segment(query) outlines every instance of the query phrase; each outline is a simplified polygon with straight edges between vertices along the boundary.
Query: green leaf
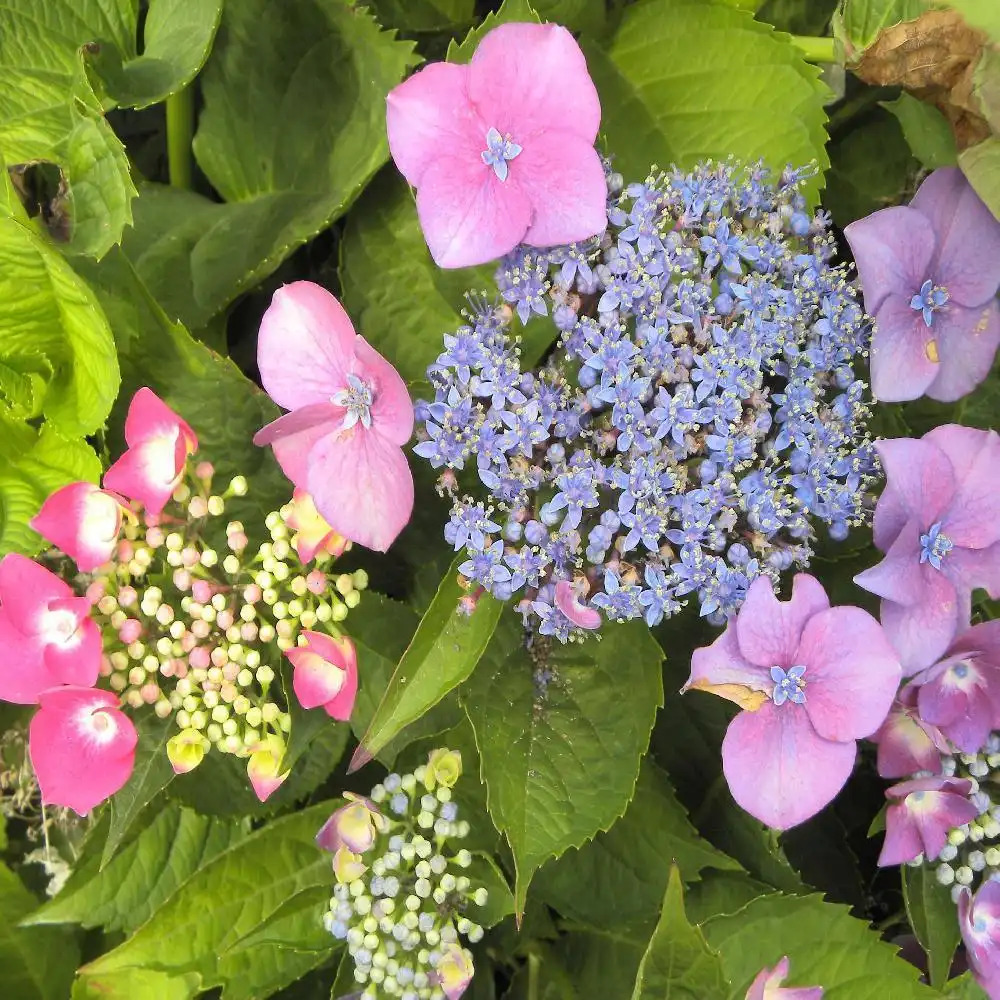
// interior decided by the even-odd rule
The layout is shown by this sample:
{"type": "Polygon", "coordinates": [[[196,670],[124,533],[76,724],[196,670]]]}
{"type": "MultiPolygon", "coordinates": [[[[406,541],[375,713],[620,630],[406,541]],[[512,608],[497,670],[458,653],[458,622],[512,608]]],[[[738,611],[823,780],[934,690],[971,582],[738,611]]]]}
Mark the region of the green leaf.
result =
{"type": "Polygon", "coordinates": [[[443,351],[442,335],[461,326],[465,292],[494,287],[494,266],[445,270],[434,265],[425,243],[409,188],[393,166],[380,173],[348,214],[340,254],[340,274],[344,303],[361,333],[382,353],[391,359],[403,378],[409,382],[426,379],[426,368],[443,351]]]}
{"type": "Polygon", "coordinates": [[[762,967],[772,967],[786,954],[790,960],[790,975],[786,986],[822,985],[824,1000],[931,1000],[937,993],[919,982],[919,969],[900,958],[896,948],[886,942],[863,922],[851,916],[846,906],[826,902],[818,895],[794,897],[774,894],[757,898],[736,913],[709,918],[701,927],[709,944],[721,954],[725,972],[733,987],[732,998],[743,997],[749,984],[762,967]]]}
{"type": "Polygon", "coordinates": [[[476,666],[497,626],[504,604],[484,591],[480,596],[471,615],[462,609],[458,601],[467,593],[459,582],[458,567],[465,557],[460,555],[455,560],[442,581],[436,595],[399,662],[361,743],[367,755],[374,756],[407,725],[417,720],[452,690],[468,678],[476,666]]]}
{"type": "Polygon", "coordinates": [[[448,30],[470,24],[475,18],[475,0],[371,0],[369,5],[383,25],[415,32],[448,30]]]}
{"type": "Polygon", "coordinates": [[[98,926],[131,933],[147,920],[188,878],[221,852],[246,836],[249,827],[244,821],[226,822],[200,815],[171,803],[158,813],[152,823],[122,848],[102,871],[95,855],[76,868],[56,897],[31,914],[26,924],[78,923],[88,928],[98,926]]]}
{"type": "Polygon", "coordinates": [[[71,1000],[191,1000],[198,992],[198,976],[190,973],[175,977],[150,969],[129,968],[120,972],[89,975],[74,981],[71,1000]]]}
{"type": "Polygon", "coordinates": [[[466,873],[475,887],[486,887],[488,894],[487,903],[482,908],[472,902],[468,906],[466,915],[485,928],[490,928],[515,912],[514,900],[506,878],[492,858],[485,853],[475,853],[473,857],[473,862],[466,873]]]}
{"type": "Polygon", "coordinates": [[[885,108],[895,116],[901,125],[905,138],[911,150],[924,168],[931,169],[953,165],[957,162],[957,153],[954,135],[948,122],[941,111],[932,105],[918,99],[903,90],[895,101],[881,103],[881,107],[885,108]]]}
{"type": "Polygon", "coordinates": [[[669,871],[664,861],[669,860],[678,866],[686,882],[697,880],[702,869],[711,868],[727,871],[742,871],[741,866],[700,837],[677,798],[665,773],[649,757],[642,762],[634,796],[623,816],[605,833],[600,833],[591,841],[544,865],[535,877],[534,892],[566,918],[596,927],[653,924],[661,907],[669,871]]]}
{"type": "Polygon", "coordinates": [[[108,865],[132,825],[143,810],[173,779],[175,775],[166,753],[166,743],[177,730],[173,717],[160,720],[151,709],[135,720],[139,738],[135,752],[135,766],[127,784],[111,799],[111,821],[101,860],[102,869],[108,865]]]}
{"type": "Polygon", "coordinates": [[[219,204],[194,194],[160,186],[145,187],[137,209],[136,225],[125,241],[126,252],[167,314],[198,330],[241,293],[274,271],[289,254],[344,213],[388,156],[384,119],[384,98],[414,64],[413,43],[396,41],[392,32],[383,32],[368,12],[346,0],[314,0],[293,4],[275,4],[267,0],[242,0],[225,6],[216,43],[200,79],[204,103],[193,145],[199,166],[227,204],[219,204]]]}
{"type": "Polygon", "coordinates": [[[211,860],[183,884],[129,939],[79,970],[84,980],[108,983],[132,975],[138,968],[177,977],[183,974],[194,977],[199,990],[234,982],[236,995],[249,996],[250,985],[273,986],[279,956],[301,947],[316,964],[333,949],[333,939],[326,936],[327,950],[320,956],[315,950],[319,942],[317,929],[332,882],[328,858],[314,844],[315,832],[339,803],[330,801],[274,821],[211,860]]]}
{"type": "Polygon", "coordinates": [[[723,871],[706,871],[699,881],[688,887],[685,903],[689,918],[695,923],[701,924],[713,916],[736,913],[754,899],[775,891],[770,887],[741,872],[723,871]]]}
{"type": "Polygon", "coordinates": [[[582,844],[621,816],[633,795],[641,757],[645,752],[657,707],[662,703],[661,652],[643,623],[606,626],[601,640],[563,646],[537,638],[528,649],[513,611],[503,618],[479,668],[462,690],[463,703],[474,728],[490,815],[513,849],[516,872],[515,897],[518,912],[523,911],[528,884],[537,868],[547,859],[582,844]]]}
{"type": "Polygon", "coordinates": [[[834,33],[844,43],[849,59],[856,59],[862,51],[870,47],[884,30],[900,23],[918,18],[926,8],[925,0],[843,0],[833,19],[834,33]]]}
{"type": "Polygon", "coordinates": [[[214,463],[220,484],[239,474],[247,477],[251,489],[246,499],[229,501],[226,512],[262,530],[264,515],[287,501],[291,488],[268,449],[253,447],[251,438],[258,429],[278,415],[277,407],[226,358],[221,357],[193,339],[183,326],[169,321],[121,251],[115,251],[100,263],[78,262],[77,268],[95,290],[108,317],[119,348],[123,374],[123,387],[112,423],[122,444],[121,430],[128,404],[135,390],[146,384],[187,420],[198,434],[201,452],[214,463]]]}
{"type": "Polygon", "coordinates": [[[966,149],[958,155],[958,163],[969,182],[996,217],[1000,219],[1000,139],[992,137],[966,149]]]}
{"type": "Polygon", "coordinates": [[[11,1000],[63,1000],[67,996],[78,959],[78,948],[72,935],[62,929],[50,928],[20,928],[18,924],[36,908],[38,902],[8,867],[0,863],[0,995],[11,1000]]]}
{"type": "Polygon", "coordinates": [[[130,43],[125,49],[102,44],[90,63],[109,97],[119,105],[140,108],[156,103],[181,90],[191,82],[207,59],[222,14],[223,0],[151,0],[143,25],[141,46],[137,45],[138,9],[134,2],[119,0],[119,7],[128,13],[131,26],[130,43]]]}
{"type": "Polygon", "coordinates": [[[769,23],[782,30],[793,34],[823,36],[826,31],[837,4],[837,0],[812,0],[807,5],[798,0],[765,0],[756,12],[757,19],[769,23]]]}
{"type": "Polygon", "coordinates": [[[53,430],[71,439],[94,433],[106,419],[119,387],[119,373],[112,333],[94,294],[59,254],[14,217],[0,217],[0,362],[17,371],[44,371],[46,384],[40,410],[53,430]]]}
{"type": "Polygon", "coordinates": [[[607,6],[605,0],[533,0],[532,6],[543,21],[561,24],[572,31],[597,36],[605,27],[607,20],[607,6]]]}
{"type": "Polygon", "coordinates": [[[712,951],[698,928],[690,924],[685,914],[681,875],[676,865],[672,864],[660,918],[639,967],[631,1000],[726,1000],[728,988],[719,956],[712,951]]]}
{"type": "Polygon", "coordinates": [[[995,41],[1000,40],[1000,12],[994,0],[948,0],[948,5],[959,11],[968,24],[983,30],[995,41]]]}
{"type": "Polygon", "coordinates": [[[589,68],[600,93],[604,116],[602,126],[617,169],[629,180],[645,179],[651,164],[688,168],[707,158],[753,161],[761,158],[775,170],[816,161],[821,174],[807,186],[810,194],[816,196],[827,164],[824,101],[827,93],[816,68],[806,63],[788,37],[753,19],[749,12],[702,0],[642,0],[626,7],[619,28],[605,48],[585,43],[589,68]]]}
{"type": "Polygon", "coordinates": [[[988,1000],[986,993],[976,982],[971,973],[966,973],[961,976],[951,980],[946,984],[945,995],[952,1000],[988,1000]]]}
{"type": "Polygon", "coordinates": [[[536,22],[541,20],[529,0],[504,0],[498,11],[488,13],[478,26],[472,29],[460,44],[453,39],[449,45],[446,58],[448,62],[467,63],[471,58],[481,39],[499,24],[514,22],[536,22]]]}
{"type": "Polygon", "coordinates": [[[950,890],[937,881],[934,871],[926,866],[912,867],[903,864],[900,869],[904,901],[912,929],[927,955],[931,984],[942,989],[948,978],[954,953],[961,940],[956,907],[951,898],[950,890]]]}

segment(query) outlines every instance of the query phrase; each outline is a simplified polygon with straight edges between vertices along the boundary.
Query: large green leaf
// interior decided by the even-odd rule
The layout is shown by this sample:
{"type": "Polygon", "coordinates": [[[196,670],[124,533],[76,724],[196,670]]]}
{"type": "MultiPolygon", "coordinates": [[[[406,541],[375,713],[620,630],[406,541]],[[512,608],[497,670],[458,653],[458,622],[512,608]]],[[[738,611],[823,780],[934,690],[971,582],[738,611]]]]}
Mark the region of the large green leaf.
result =
{"type": "Polygon", "coordinates": [[[956,906],[951,897],[950,889],[938,882],[934,870],[924,865],[915,868],[904,864],[900,869],[904,901],[912,929],[927,955],[931,984],[941,989],[948,978],[954,953],[961,940],[956,906]]]}
{"type": "Polygon", "coordinates": [[[892,113],[900,123],[906,140],[913,154],[925,168],[932,169],[955,164],[957,155],[955,138],[948,121],[940,110],[932,105],[916,98],[904,90],[895,101],[881,103],[883,107],[892,113]]]}
{"type": "Polygon", "coordinates": [[[1000,138],[992,137],[964,150],[958,157],[959,165],[972,186],[997,218],[1000,219],[1000,138]]]}
{"type": "Polygon", "coordinates": [[[939,994],[919,982],[919,970],[901,958],[894,947],[881,940],[879,934],[849,914],[846,906],[825,902],[819,895],[793,897],[774,894],[757,898],[736,913],[711,918],[701,926],[709,944],[721,954],[725,971],[733,986],[732,999],[743,998],[751,980],[763,966],[773,967],[785,954],[790,958],[790,985],[822,985],[824,1000],[930,1000],[939,994]]]}
{"type": "Polygon", "coordinates": [[[406,726],[416,721],[452,690],[468,678],[478,663],[497,626],[504,604],[484,591],[479,597],[475,609],[470,613],[462,608],[459,602],[466,592],[459,582],[458,566],[465,556],[458,556],[442,580],[437,593],[398,664],[361,742],[360,752],[372,758],[406,726]]]}
{"type": "MultiPolygon", "coordinates": [[[[722,160],[731,155],[746,162],[761,158],[774,169],[817,161],[821,172],[827,165],[824,101],[827,91],[814,67],[806,64],[788,37],[753,19],[748,12],[703,0],[642,0],[626,8],[618,30],[604,49],[590,42],[585,45],[590,70],[602,98],[604,132],[616,167],[629,180],[645,179],[651,164],[689,168],[704,158],[722,160]]],[[[822,176],[811,182],[809,190],[816,195],[822,176]]]]}
{"type": "Polygon", "coordinates": [[[102,871],[95,855],[75,869],[56,897],[31,914],[26,924],[79,923],[86,927],[101,926],[130,933],[152,916],[186,879],[220,853],[247,835],[249,825],[246,821],[228,822],[200,815],[172,803],[158,813],[152,822],[122,849],[102,871]]]}
{"type": "Polygon", "coordinates": [[[504,0],[498,10],[492,11],[474,28],[469,32],[461,43],[453,39],[449,45],[447,53],[447,62],[468,63],[481,39],[499,24],[511,22],[524,22],[540,20],[536,11],[529,0],[504,0]]]}
{"type": "Polygon", "coordinates": [[[309,952],[311,967],[333,952],[334,939],[322,933],[321,917],[332,881],[328,857],[315,846],[315,833],[338,803],[330,801],[273,822],[216,857],[191,877],[129,939],[79,970],[82,978],[102,985],[113,999],[131,997],[125,987],[136,970],[147,970],[173,977],[190,976],[199,990],[232,983],[236,996],[268,995],[280,971],[280,955],[292,960],[294,951],[309,952]]]}
{"type": "Polygon", "coordinates": [[[99,42],[124,49],[134,44],[134,30],[130,32],[129,13],[137,5],[120,0],[100,4],[99,0],[12,0],[0,8],[0,147],[9,166],[47,161],[58,165],[68,188],[60,199],[59,212],[68,214],[71,225],[70,249],[99,257],[120,241],[123,229],[131,222],[130,202],[135,193],[124,148],[103,117],[101,104],[87,77],[81,46],[99,42]]]}
{"type": "Polygon", "coordinates": [[[591,841],[544,865],[534,879],[534,892],[565,917],[597,928],[652,923],[661,909],[669,871],[663,860],[672,859],[687,882],[696,880],[705,868],[740,872],[741,866],[700,837],[676,796],[665,773],[647,758],[641,766],[634,797],[623,816],[606,832],[600,833],[591,841]]]}
{"type": "Polygon", "coordinates": [[[835,33],[845,46],[848,58],[852,60],[858,57],[862,51],[872,45],[883,31],[897,24],[915,19],[926,10],[926,0],[843,0],[833,19],[835,33]]]}
{"type": "Polygon", "coordinates": [[[982,29],[995,41],[1000,40],[1000,10],[994,0],[948,0],[948,4],[960,12],[969,24],[982,29]]]}
{"type": "Polygon", "coordinates": [[[383,32],[367,11],[345,0],[303,0],[294,4],[277,4],[264,0],[244,0],[226,5],[215,46],[201,78],[204,105],[194,143],[195,158],[226,204],[220,204],[189,192],[153,186],[144,189],[125,249],[165,312],[194,329],[202,327],[240,293],[274,271],[286,256],[343,214],[387,157],[384,117],[385,96],[415,63],[412,43],[396,41],[393,32],[383,32]]]}
{"type": "Polygon", "coordinates": [[[66,931],[54,928],[20,928],[18,924],[36,908],[38,902],[8,867],[0,863],[0,995],[11,1000],[65,1000],[78,959],[78,948],[72,935],[66,931]]]}
{"type": "Polygon", "coordinates": [[[410,382],[425,379],[427,366],[443,351],[442,335],[461,326],[465,292],[492,289],[494,266],[454,270],[436,267],[426,247],[412,197],[404,179],[390,165],[373,181],[348,215],[341,249],[340,272],[344,302],[361,333],[391,360],[404,379],[410,382]]]}
{"type": "Polygon", "coordinates": [[[370,4],[380,23],[386,26],[417,32],[455,29],[471,23],[475,15],[475,0],[370,0],[370,4]]]}
{"type": "Polygon", "coordinates": [[[672,865],[660,918],[639,966],[632,996],[633,1000],[726,1000],[728,988],[720,959],[707,944],[700,930],[689,923],[684,910],[683,885],[679,869],[672,865]]]}
{"type": "Polygon", "coordinates": [[[662,703],[661,652],[643,623],[606,626],[601,640],[563,646],[537,637],[528,648],[514,612],[502,618],[495,638],[473,676],[462,689],[463,702],[475,730],[491,816],[512,847],[516,870],[515,896],[518,912],[523,911],[528,884],[542,862],[586,841],[620,817],[634,794],[641,756],[645,752],[657,707],[662,703]]]}

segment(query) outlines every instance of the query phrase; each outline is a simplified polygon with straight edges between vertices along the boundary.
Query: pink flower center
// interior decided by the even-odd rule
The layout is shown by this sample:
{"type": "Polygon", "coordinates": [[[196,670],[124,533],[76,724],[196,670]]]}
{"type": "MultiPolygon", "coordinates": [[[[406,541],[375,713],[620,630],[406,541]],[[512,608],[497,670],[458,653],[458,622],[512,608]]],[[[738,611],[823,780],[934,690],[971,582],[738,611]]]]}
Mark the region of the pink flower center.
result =
{"type": "Polygon", "coordinates": [[[347,374],[348,387],[337,392],[331,397],[331,401],[336,405],[344,407],[347,411],[343,421],[342,428],[346,430],[351,428],[360,422],[365,429],[369,429],[372,424],[372,417],[371,410],[374,400],[374,391],[372,386],[355,374],[347,374]]]}
{"type": "Polygon", "coordinates": [[[511,140],[510,135],[504,136],[495,128],[490,127],[486,135],[486,149],[482,151],[481,156],[484,163],[492,168],[499,181],[506,181],[508,174],[508,162],[517,157],[522,151],[522,147],[511,140]]]}
{"type": "Polygon", "coordinates": [[[74,645],[78,638],[76,634],[78,627],[78,619],[70,610],[64,608],[60,609],[47,609],[42,613],[39,623],[39,630],[45,644],[65,646],[74,645]]]}
{"type": "Polygon", "coordinates": [[[149,481],[171,486],[178,477],[177,447],[180,430],[176,428],[169,434],[164,434],[149,438],[140,445],[143,470],[149,481]]]}
{"type": "Polygon", "coordinates": [[[104,542],[111,541],[117,537],[120,526],[121,513],[119,505],[113,498],[102,492],[95,491],[86,500],[80,531],[82,537],[104,542]]]}
{"type": "Polygon", "coordinates": [[[79,721],[82,732],[91,742],[101,745],[106,745],[114,740],[118,732],[118,725],[110,711],[104,708],[95,709],[87,707],[81,711],[79,721]]]}

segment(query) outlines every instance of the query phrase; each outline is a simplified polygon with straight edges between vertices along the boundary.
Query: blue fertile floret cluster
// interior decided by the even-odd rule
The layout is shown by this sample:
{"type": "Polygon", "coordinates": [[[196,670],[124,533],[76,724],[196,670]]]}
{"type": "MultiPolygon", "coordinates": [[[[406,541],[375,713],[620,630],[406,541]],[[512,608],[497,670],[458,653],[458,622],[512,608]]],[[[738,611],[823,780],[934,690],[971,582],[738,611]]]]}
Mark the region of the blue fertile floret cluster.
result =
{"type": "Polygon", "coordinates": [[[444,537],[467,554],[461,573],[500,599],[519,597],[526,623],[563,641],[581,636],[587,609],[614,621],[641,617],[654,626],[696,595],[702,615],[719,624],[738,608],[752,579],[809,562],[816,518],[839,540],[863,518],[876,461],[867,431],[868,393],[852,366],[869,344],[870,326],[844,268],[830,263],[836,249],[825,214],[808,215],[801,187],[808,172],[788,169],[774,181],[763,167],[708,163],[690,172],[655,172],[643,183],[622,188],[621,178],[609,172],[609,227],[604,235],[586,243],[547,249],[522,247],[502,261],[495,276],[502,301],[470,297],[466,324],[444,338],[444,350],[428,371],[436,398],[417,403],[420,441],[414,450],[444,472],[441,485],[456,497],[444,537]],[[527,347],[544,338],[546,323],[555,343],[533,370],[527,347]],[[556,601],[556,582],[572,583],[575,611],[556,601]],[[470,472],[463,491],[454,472],[470,472]],[[514,335],[515,315],[525,329],[522,338],[514,335]]]}

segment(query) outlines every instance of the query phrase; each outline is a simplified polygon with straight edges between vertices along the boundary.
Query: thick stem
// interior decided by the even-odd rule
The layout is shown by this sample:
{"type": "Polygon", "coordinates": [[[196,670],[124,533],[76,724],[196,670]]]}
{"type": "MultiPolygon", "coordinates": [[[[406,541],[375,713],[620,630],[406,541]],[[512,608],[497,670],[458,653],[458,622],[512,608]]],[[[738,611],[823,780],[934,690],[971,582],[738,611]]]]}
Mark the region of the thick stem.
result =
{"type": "Polygon", "coordinates": [[[528,956],[528,973],[527,1000],[538,1000],[540,987],[539,974],[541,959],[537,953],[531,952],[528,956]]]}
{"type": "Polygon", "coordinates": [[[190,86],[166,99],[166,116],[169,181],[172,186],[189,190],[192,186],[192,174],[193,166],[191,145],[194,129],[194,99],[193,90],[190,86]]]}
{"type": "Polygon", "coordinates": [[[834,37],[804,36],[792,35],[791,39],[807,61],[817,63],[838,63],[836,44],[834,37]]]}

